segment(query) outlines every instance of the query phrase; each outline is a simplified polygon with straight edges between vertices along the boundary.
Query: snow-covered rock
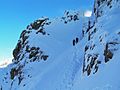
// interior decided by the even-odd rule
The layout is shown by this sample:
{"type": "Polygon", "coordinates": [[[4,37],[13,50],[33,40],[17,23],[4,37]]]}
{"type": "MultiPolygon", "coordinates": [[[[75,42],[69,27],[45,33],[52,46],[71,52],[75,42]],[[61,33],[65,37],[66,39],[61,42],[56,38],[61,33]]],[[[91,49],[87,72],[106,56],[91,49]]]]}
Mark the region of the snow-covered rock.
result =
{"type": "Polygon", "coordinates": [[[120,26],[119,22],[120,10],[120,0],[95,0],[95,4],[94,4],[92,16],[88,20],[87,22],[81,23],[83,22],[79,11],[74,11],[72,12],[66,11],[64,16],[60,18],[52,19],[52,20],[46,17],[40,18],[29,25],[27,27],[21,34],[16,47],[13,52],[14,59],[13,59],[11,64],[4,68],[0,68],[0,82],[1,90],[119,90],[120,88],[120,84],[119,86],[120,81],[119,77],[120,73],[119,69],[120,63],[119,59],[120,57],[120,26]]]}

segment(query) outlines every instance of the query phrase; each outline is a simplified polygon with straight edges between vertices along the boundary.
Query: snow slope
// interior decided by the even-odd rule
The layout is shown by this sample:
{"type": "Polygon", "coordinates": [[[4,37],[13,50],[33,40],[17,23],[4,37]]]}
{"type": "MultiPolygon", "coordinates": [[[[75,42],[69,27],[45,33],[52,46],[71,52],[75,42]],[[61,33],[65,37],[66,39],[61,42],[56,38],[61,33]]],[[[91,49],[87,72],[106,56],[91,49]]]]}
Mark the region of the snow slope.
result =
{"type": "Polygon", "coordinates": [[[58,18],[52,20],[46,17],[38,19],[29,25],[27,27],[21,34],[17,45],[13,52],[14,59],[12,63],[6,67],[0,69],[0,82],[1,90],[59,90],[120,90],[120,82],[119,75],[120,77],[120,72],[119,68],[120,64],[119,60],[120,56],[120,26],[119,22],[120,10],[120,1],[116,0],[95,0],[95,4],[94,4],[92,16],[86,21],[82,24],[79,10],[78,12],[74,11],[72,12],[66,11],[64,17],[58,18]]]}

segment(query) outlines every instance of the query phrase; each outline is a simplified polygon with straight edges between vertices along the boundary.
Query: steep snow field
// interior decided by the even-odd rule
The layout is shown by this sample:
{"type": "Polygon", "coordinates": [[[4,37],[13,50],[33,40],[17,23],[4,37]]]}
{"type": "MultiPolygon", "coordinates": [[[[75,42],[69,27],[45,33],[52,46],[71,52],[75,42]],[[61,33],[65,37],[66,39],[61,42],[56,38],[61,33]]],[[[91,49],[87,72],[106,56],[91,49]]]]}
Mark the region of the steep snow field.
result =
{"type": "Polygon", "coordinates": [[[27,26],[26,30],[23,31],[21,35],[17,45],[13,53],[14,58],[13,63],[4,68],[0,68],[0,84],[1,90],[120,90],[120,69],[119,71],[120,63],[119,59],[120,57],[120,26],[119,22],[120,10],[120,1],[116,0],[95,0],[95,4],[93,8],[93,12],[91,17],[86,19],[89,19],[83,23],[79,12],[65,12],[65,16],[52,20],[45,18],[41,18],[27,26]]]}

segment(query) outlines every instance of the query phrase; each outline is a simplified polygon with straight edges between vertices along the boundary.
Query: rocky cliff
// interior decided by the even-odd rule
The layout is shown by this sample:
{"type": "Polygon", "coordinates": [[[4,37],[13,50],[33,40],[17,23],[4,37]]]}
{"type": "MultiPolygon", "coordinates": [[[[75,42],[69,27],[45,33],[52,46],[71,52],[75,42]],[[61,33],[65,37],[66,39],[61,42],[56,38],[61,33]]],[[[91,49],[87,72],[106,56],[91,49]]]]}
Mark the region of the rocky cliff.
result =
{"type": "Polygon", "coordinates": [[[14,58],[12,63],[6,67],[0,69],[0,76],[1,74],[0,80],[1,90],[119,90],[120,88],[119,82],[120,82],[119,76],[120,74],[119,68],[120,64],[119,60],[120,56],[120,26],[119,22],[120,10],[120,0],[95,0],[93,10],[92,16],[88,19],[87,23],[82,21],[79,11],[65,11],[64,17],[57,18],[52,20],[46,17],[40,18],[36,20],[27,26],[25,30],[21,33],[20,38],[13,52],[13,56],[14,58]]]}

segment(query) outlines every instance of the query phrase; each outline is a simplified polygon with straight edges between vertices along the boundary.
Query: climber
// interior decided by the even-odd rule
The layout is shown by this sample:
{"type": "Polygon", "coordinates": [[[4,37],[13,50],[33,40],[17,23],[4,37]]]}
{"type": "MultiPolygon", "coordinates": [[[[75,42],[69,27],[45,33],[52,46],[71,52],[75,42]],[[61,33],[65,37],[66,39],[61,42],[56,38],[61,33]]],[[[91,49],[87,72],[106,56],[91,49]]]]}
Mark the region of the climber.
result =
{"type": "Polygon", "coordinates": [[[76,40],[76,44],[77,44],[79,39],[77,37],[76,40]]]}
{"type": "Polygon", "coordinates": [[[75,46],[75,40],[73,40],[73,46],[75,46]]]}

